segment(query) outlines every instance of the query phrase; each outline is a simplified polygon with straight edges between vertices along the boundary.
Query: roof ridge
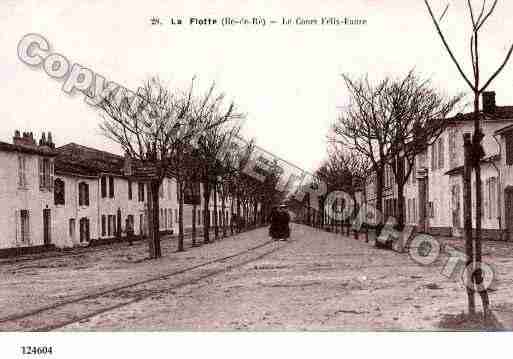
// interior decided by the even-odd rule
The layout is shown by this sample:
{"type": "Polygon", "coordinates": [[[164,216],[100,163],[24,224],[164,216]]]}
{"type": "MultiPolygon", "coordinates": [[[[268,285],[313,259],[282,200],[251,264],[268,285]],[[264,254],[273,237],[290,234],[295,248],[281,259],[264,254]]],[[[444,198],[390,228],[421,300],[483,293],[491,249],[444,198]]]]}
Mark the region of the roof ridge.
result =
{"type": "Polygon", "coordinates": [[[101,153],[103,153],[107,154],[111,156],[117,157],[121,159],[124,157],[118,154],[114,154],[114,153],[103,150],[98,149],[93,147],[83,145],[73,142],[71,142],[69,143],[56,148],[56,150],[62,149],[64,147],[69,146],[71,145],[76,147],[85,149],[101,153]]]}

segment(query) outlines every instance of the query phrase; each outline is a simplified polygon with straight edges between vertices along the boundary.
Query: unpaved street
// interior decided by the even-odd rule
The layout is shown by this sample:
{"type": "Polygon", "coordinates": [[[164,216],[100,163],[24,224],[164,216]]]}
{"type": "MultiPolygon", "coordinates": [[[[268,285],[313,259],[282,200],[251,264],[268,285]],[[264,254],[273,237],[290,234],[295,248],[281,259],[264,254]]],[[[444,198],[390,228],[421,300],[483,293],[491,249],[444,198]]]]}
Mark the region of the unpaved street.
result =
{"type": "MultiPolygon", "coordinates": [[[[466,294],[458,280],[449,280],[441,274],[443,259],[431,266],[423,267],[412,261],[408,255],[374,248],[370,243],[294,224],[291,242],[281,244],[273,253],[256,260],[171,291],[156,292],[144,299],[67,326],[62,330],[437,330],[444,329],[443,318],[457,315],[465,309],[466,294]]],[[[499,278],[496,288],[490,295],[501,328],[511,329],[511,257],[488,249],[485,259],[495,265],[499,278]]],[[[230,239],[205,247],[219,255],[229,250],[233,244],[256,243],[267,240],[266,228],[243,234],[240,239],[230,239]]],[[[196,258],[205,248],[185,252],[177,256],[196,258]]],[[[146,265],[156,269],[163,264],[156,263],[146,265]]],[[[161,288],[167,288],[164,281],[161,288]]]]}

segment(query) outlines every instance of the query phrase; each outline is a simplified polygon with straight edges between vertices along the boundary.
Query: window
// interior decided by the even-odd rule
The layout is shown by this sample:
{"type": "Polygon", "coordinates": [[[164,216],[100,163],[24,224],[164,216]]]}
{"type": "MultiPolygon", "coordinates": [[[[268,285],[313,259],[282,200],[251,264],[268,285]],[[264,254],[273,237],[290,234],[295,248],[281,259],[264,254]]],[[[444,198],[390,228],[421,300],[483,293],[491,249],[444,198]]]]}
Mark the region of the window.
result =
{"type": "Polygon", "coordinates": [[[169,227],[168,220],[168,213],[167,209],[164,209],[164,228],[168,228],[169,227]]]}
{"type": "Polygon", "coordinates": [[[434,218],[434,203],[432,202],[428,202],[428,208],[427,210],[429,218],[434,218]]]}
{"type": "Polygon", "coordinates": [[[40,190],[47,190],[51,191],[53,188],[53,162],[48,158],[39,158],[39,182],[40,190]]]}
{"type": "Polygon", "coordinates": [[[509,134],[505,137],[506,145],[506,164],[509,165],[513,165],[513,133],[509,134]]]}
{"type": "Polygon", "coordinates": [[[80,242],[88,242],[90,239],[90,223],[88,218],[84,217],[82,218],[81,218],[79,222],[80,230],[80,242]]]}
{"type": "Polygon", "coordinates": [[[101,179],[101,196],[102,198],[106,198],[107,196],[107,178],[104,176],[102,176],[101,179]]]}
{"type": "Polygon", "coordinates": [[[416,223],[417,221],[417,215],[416,200],[414,197],[412,200],[413,217],[413,221],[411,222],[416,223]]]}
{"type": "Polygon", "coordinates": [[[128,200],[132,200],[133,195],[132,194],[132,183],[129,179],[128,182],[128,200]]]}
{"type": "Polygon", "coordinates": [[[175,223],[178,223],[178,213],[177,209],[173,210],[175,211],[175,223]]]}
{"type": "Polygon", "coordinates": [[[27,185],[26,174],[26,157],[19,154],[18,159],[18,187],[24,189],[26,189],[27,185]]]}
{"type": "Polygon", "coordinates": [[[444,150],[444,139],[442,136],[438,141],[438,168],[440,169],[444,168],[444,159],[445,155],[444,150]]]}
{"type": "Polygon", "coordinates": [[[114,177],[110,176],[109,177],[109,196],[110,198],[114,198],[114,177]]]}
{"type": "Polygon", "coordinates": [[[106,215],[102,215],[101,218],[101,235],[104,236],[106,235],[106,225],[107,220],[106,215]]]}
{"type": "Polygon", "coordinates": [[[416,158],[414,158],[412,163],[411,164],[411,169],[409,177],[409,180],[410,184],[415,184],[416,180],[416,158]]]}
{"type": "Polygon", "coordinates": [[[406,218],[407,216],[407,222],[412,222],[412,218],[411,199],[408,199],[407,202],[407,213],[406,218]]]}
{"type": "Polygon", "coordinates": [[[69,219],[69,235],[71,239],[74,239],[75,235],[75,219],[73,218],[71,219],[69,219]]]}
{"type": "Polygon", "coordinates": [[[89,185],[85,182],[80,182],[78,186],[79,186],[79,206],[89,206],[89,185]]]}
{"type": "Polygon", "coordinates": [[[172,200],[172,184],[171,180],[168,180],[167,191],[167,195],[169,200],[172,200]]]}
{"type": "Polygon", "coordinates": [[[197,224],[200,225],[201,225],[201,211],[199,210],[197,210],[197,224]]]}
{"type": "Polygon", "coordinates": [[[164,198],[164,181],[162,181],[159,187],[159,198],[164,198]]]}
{"type": "Polygon", "coordinates": [[[145,196],[144,183],[140,182],[138,184],[138,201],[140,202],[144,202],[145,198],[144,198],[145,196]]]}
{"type": "Polygon", "coordinates": [[[170,209],[168,209],[168,213],[169,227],[172,227],[173,225],[172,210],[170,209]]]}
{"type": "Polygon", "coordinates": [[[29,211],[25,209],[26,210],[20,210],[17,215],[16,217],[19,224],[17,226],[17,235],[16,237],[19,242],[24,243],[29,243],[30,241],[30,222],[29,211]]]}
{"type": "Polygon", "coordinates": [[[64,181],[58,178],[54,180],[54,201],[55,205],[64,205],[65,203],[65,185],[64,181]]]}
{"type": "Polygon", "coordinates": [[[487,180],[486,184],[488,203],[488,218],[491,219],[495,219],[498,215],[498,209],[497,200],[498,196],[497,187],[497,179],[496,177],[492,177],[487,180]]]}
{"type": "Polygon", "coordinates": [[[114,215],[108,215],[107,231],[107,235],[110,236],[114,236],[116,231],[116,216],[114,215]]]}
{"type": "Polygon", "coordinates": [[[455,167],[457,162],[456,143],[456,139],[457,133],[456,129],[451,129],[453,130],[450,130],[448,139],[449,141],[449,167],[451,168],[455,167]]]}
{"type": "Polygon", "coordinates": [[[437,159],[436,156],[437,151],[435,150],[436,146],[436,142],[431,145],[431,167],[432,171],[436,170],[437,159]]]}

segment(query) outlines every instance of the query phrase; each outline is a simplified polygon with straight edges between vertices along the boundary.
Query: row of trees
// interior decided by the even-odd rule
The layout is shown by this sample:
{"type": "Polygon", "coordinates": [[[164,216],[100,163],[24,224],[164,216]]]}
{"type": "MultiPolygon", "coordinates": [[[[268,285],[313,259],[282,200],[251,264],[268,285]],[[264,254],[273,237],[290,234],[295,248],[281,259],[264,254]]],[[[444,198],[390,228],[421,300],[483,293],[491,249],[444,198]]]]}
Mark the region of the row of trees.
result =
{"type": "Polygon", "coordinates": [[[202,95],[196,95],[194,89],[194,79],[187,91],[171,91],[158,78],[152,78],[132,97],[111,93],[99,104],[103,117],[100,127],[106,136],[121,146],[133,163],[131,175],[147,182],[148,199],[149,251],[150,258],[157,258],[161,256],[159,225],[159,190],[165,177],[171,177],[176,180],[178,197],[178,251],[184,251],[184,211],[185,195],[192,199],[192,244],[197,245],[196,212],[200,202],[200,183],[203,188],[203,243],[211,242],[211,228],[215,240],[227,235],[227,220],[219,216],[218,201],[219,196],[223,215],[226,210],[227,199],[232,198],[230,213],[236,214],[238,228],[241,224],[250,225],[266,219],[269,208],[266,198],[272,197],[275,188],[268,185],[276,175],[268,173],[264,183],[248,175],[244,170],[254,152],[254,143],[240,140],[241,121],[245,116],[237,111],[234,102],[226,103],[224,95],[216,93],[214,84],[202,95]],[[213,197],[213,223],[210,223],[210,201],[213,197]],[[253,213],[253,218],[249,218],[249,213],[253,213]]]}
{"type": "Polygon", "coordinates": [[[404,187],[414,167],[415,158],[425,151],[427,147],[435,141],[445,128],[447,123],[446,118],[460,102],[462,95],[448,96],[442,94],[431,86],[430,81],[421,79],[414,71],[410,71],[404,78],[385,78],[375,83],[371,82],[367,76],[357,79],[352,79],[347,74],[343,76],[349,95],[350,103],[333,125],[333,132],[329,137],[330,142],[339,145],[336,149],[339,157],[343,158],[354,152],[363,158],[368,167],[369,174],[375,174],[376,186],[376,209],[383,214],[383,193],[386,166],[390,167],[393,173],[398,192],[397,209],[397,220],[399,229],[404,226],[405,201],[404,194],[404,187]]]}
{"type": "MultiPolygon", "coordinates": [[[[405,208],[404,187],[414,167],[415,158],[426,150],[438,137],[447,126],[446,118],[461,102],[463,95],[447,96],[434,89],[429,80],[423,80],[411,70],[404,78],[386,78],[372,83],[367,76],[355,79],[347,75],[343,76],[349,95],[350,103],[333,125],[333,130],[329,137],[330,144],[337,144],[326,163],[316,172],[331,188],[351,193],[352,177],[364,177],[371,172],[376,175],[376,209],[383,214],[383,195],[385,167],[391,166],[398,192],[396,213],[399,230],[404,226],[405,208]],[[346,158],[353,158],[357,153],[358,161],[365,169],[363,175],[361,166],[345,166],[346,158]]],[[[490,314],[488,292],[482,285],[483,277],[481,266],[481,216],[482,188],[480,162],[485,155],[481,143],[484,137],[481,127],[480,97],[505,67],[513,52],[513,45],[510,45],[504,59],[486,80],[482,82],[479,41],[482,29],[497,8],[498,0],[487,4],[486,0],[481,1],[480,10],[476,11],[470,0],[466,1],[471,27],[469,45],[472,68],[472,77],[467,75],[451,48],[440,25],[448,13],[449,5],[445,6],[437,17],[428,0],[424,0],[427,10],[446,51],[459,74],[471,90],[473,95],[474,133],[465,135],[464,142],[464,222],[467,262],[467,266],[474,269],[468,271],[467,283],[474,283],[467,288],[469,314],[475,315],[475,291],[482,299],[484,319],[490,314]],[[471,177],[473,171],[475,176],[476,211],[475,216],[475,235],[473,237],[471,203],[472,199],[471,177]]]]}

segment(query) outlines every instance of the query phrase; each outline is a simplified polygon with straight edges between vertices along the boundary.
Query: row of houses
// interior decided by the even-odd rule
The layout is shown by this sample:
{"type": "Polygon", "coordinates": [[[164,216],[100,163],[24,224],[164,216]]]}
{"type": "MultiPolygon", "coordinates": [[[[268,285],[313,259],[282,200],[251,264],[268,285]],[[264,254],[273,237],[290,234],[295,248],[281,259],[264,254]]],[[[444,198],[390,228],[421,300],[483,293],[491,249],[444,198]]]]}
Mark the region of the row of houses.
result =
{"type": "MultiPolygon", "coordinates": [[[[69,247],[87,245],[94,241],[106,241],[125,236],[128,223],[136,234],[144,236],[148,232],[147,215],[147,183],[126,175],[126,159],[122,156],[73,143],[56,148],[50,133],[46,137],[44,132],[37,143],[32,133],[16,131],[12,143],[0,142],[0,227],[2,231],[0,238],[0,253],[31,251],[50,246],[69,247]]],[[[176,181],[170,177],[165,178],[159,191],[160,211],[160,231],[167,233],[178,233],[178,206],[176,181]]],[[[202,186],[198,183],[195,191],[186,192],[184,211],[184,226],[186,231],[192,227],[192,211],[196,210],[196,226],[201,229],[204,219],[202,186]]],[[[230,198],[226,201],[224,214],[221,210],[220,196],[218,196],[218,223],[229,223],[232,202],[230,198]]],[[[210,201],[210,223],[214,223],[213,197],[210,201]]]]}
{"type": "MultiPolygon", "coordinates": [[[[405,200],[404,213],[406,224],[415,226],[418,231],[435,235],[452,236],[459,237],[463,235],[463,133],[473,133],[473,113],[457,114],[448,120],[448,125],[434,143],[428,147],[415,158],[414,167],[404,189],[405,200]]],[[[495,99],[495,92],[484,92],[482,100],[483,105],[480,113],[482,130],[485,136],[482,144],[486,155],[481,162],[482,192],[482,219],[483,237],[491,239],[513,240],[513,106],[497,106],[495,99]]],[[[384,217],[397,216],[398,212],[397,197],[397,185],[391,170],[387,166],[385,173],[383,204],[384,217]]],[[[365,191],[360,195],[372,206],[376,206],[376,183],[375,174],[369,176],[365,183],[365,191]]],[[[475,226],[475,178],[472,174],[472,219],[475,226]]]]}

